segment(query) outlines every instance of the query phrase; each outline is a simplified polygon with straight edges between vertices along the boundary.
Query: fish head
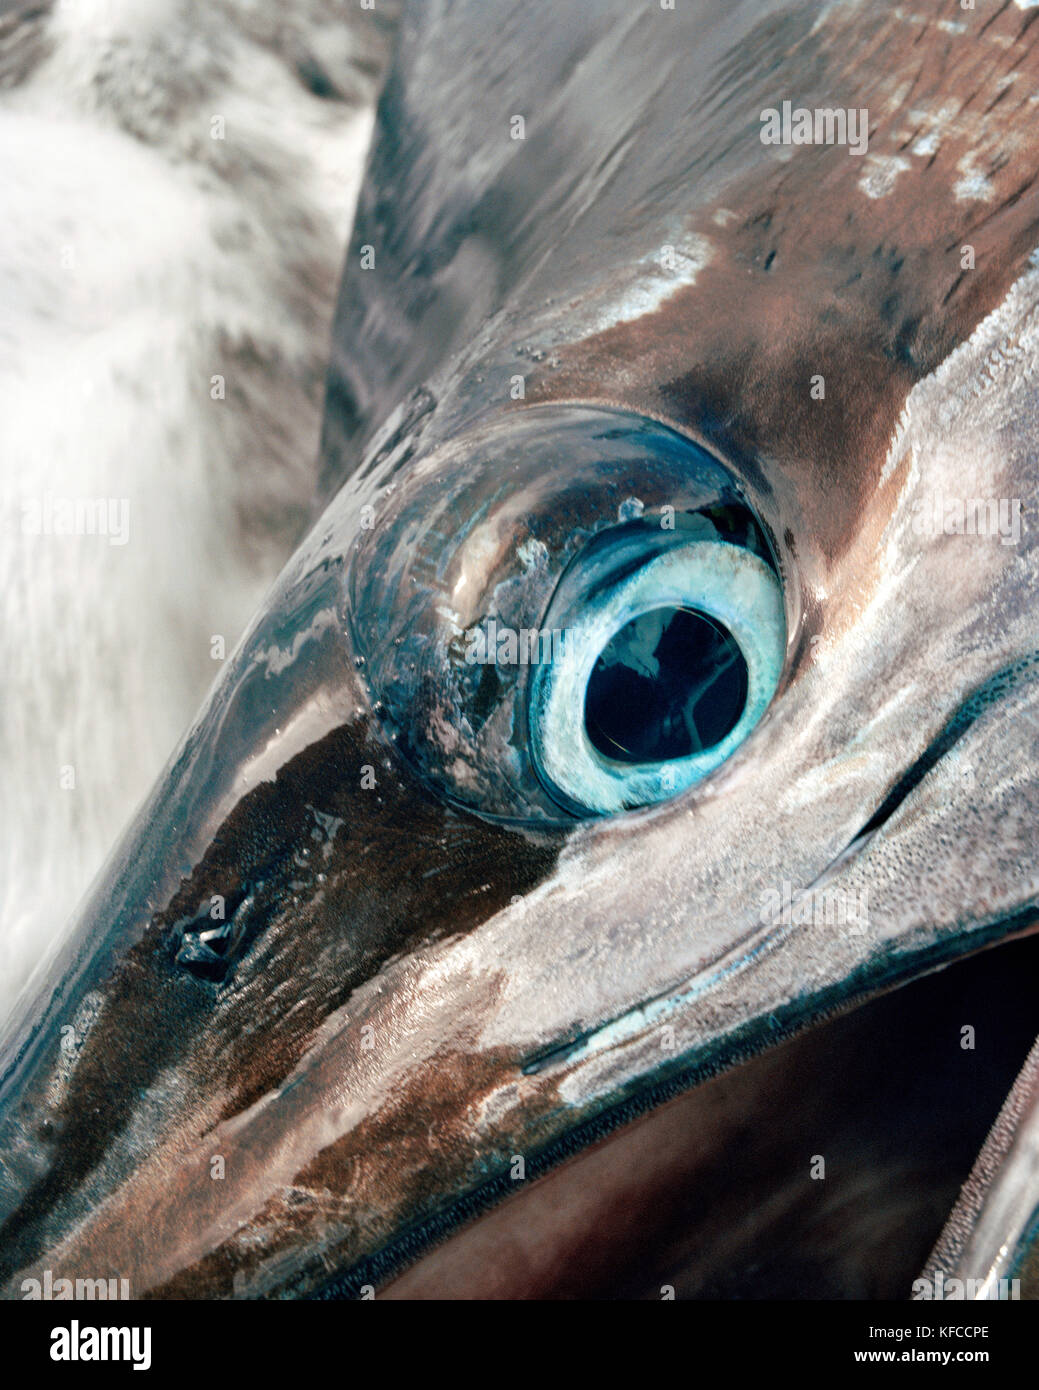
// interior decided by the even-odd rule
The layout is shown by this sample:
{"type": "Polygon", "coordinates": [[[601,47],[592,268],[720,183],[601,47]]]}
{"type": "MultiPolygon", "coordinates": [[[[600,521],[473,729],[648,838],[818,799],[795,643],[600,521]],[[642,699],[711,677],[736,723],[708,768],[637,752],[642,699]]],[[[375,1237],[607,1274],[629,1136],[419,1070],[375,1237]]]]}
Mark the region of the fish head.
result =
{"type": "MultiPolygon", "coordinates": [[[[337,310],[324,439],[325,505],[82,909],[72,936],[10,1027],[0,1083],[0,1261],[9,1296],[47,1269],[72,1277],[120,1276],[147,1297],[353,1296],[367,1288],[544,1291],[596,1225],[630,1251],[619,1212],[646,1173],[641,1211],[682,1172],[717,1258],[686,1284],[710,1289],[785,1148],[770,1137],[781,1107],[827,1134],[810,1082],[841,1090],[826,1052],[833,1016],[1035,926],[1039,661],[1033,617],[1039,194],[1021,104],[1037,59],[1027,17],[1010,7],[991,20],[924,5],[924,41],[911,48],[913,17],[860,4],[705,4],[692,16],[613,3],[584,12],[500,6],[417,7],[405,13],[337,310]],[[839,109],[867,144],[781,140],[789,110],[839,109]],[[763,1188],[723,1181],[742,1145],[763,1162],[763,1188]],[[576,1201],[610,1193],[612,1219],[576,1201]]],[[[831,1290],[868,1287],[869,1244],[840,1256],[831,1290]]],[[[921,1261],[938,1221],[924,1183],[921,1261]]],[[[800,1167],[826,1154],[814,1137],[800,1167]]]]}

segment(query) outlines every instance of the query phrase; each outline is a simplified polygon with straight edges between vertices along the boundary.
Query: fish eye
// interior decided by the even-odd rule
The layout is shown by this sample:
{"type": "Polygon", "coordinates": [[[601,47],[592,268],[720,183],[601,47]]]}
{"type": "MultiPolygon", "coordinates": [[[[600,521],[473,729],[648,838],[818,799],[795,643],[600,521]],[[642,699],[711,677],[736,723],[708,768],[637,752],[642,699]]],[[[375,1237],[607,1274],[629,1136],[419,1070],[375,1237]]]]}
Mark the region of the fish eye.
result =
{"type": "Polygon", "coordinates": [[[487,818],[535,825],[608,815],[671,798],[704,779],[733,753],[756,726],[777,689],[787,650],[786,598],[769,537],[747,484],[701,446],[653,421],[597,406],[530,407],[448,440],[403,473],[388,462],[385,482],[376,474],[364,499],[370,522],[356,531],[343,596],[343,620],[372,709],[399,753],[433,791],[487,818]]]}
{"type": "Polygon", "coordinates": [[[786,644],[782,590],[774,570],[756,550],[724,541],[702,514],[697,538],[681,541],[632,570],[630,536],[621,547],[606,536],[593,559],[576,561],[577,574],[565,578],[544,621],[549,630],[563,634],[550,661],[538,666],[532,678],[529,721],[534,763],[549,792],[579,814],[605,814],[666,799],[704,779],[731,755],[758,723],[778,685],[786,644]]]}

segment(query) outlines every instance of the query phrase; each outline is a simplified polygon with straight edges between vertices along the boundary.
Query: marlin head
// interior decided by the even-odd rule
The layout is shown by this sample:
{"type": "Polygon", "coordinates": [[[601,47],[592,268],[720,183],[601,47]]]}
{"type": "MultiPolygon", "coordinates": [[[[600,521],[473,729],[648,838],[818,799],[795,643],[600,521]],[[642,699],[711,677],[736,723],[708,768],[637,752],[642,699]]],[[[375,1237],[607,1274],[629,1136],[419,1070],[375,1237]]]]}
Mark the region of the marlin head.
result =
{"type": "MultiPolygon", "coordinates": [[[[42,1269],[128,1278],[136,1295],[205,1297],[352,1294],[403,1273],[395,1292],[545,1292],[597,1227],[616,1241],[641,1170],[652,1196],[681,1171],[712,1260],[656,1248],[623,1288],[715,1290],[725,1262],[762,1263],[748,1231],[775,1235],[768,1175],[789,1162],[788,1223],[832,1180],[809,1166],[841,1152],[845,1196],[888,1181],[903,1202],[887,1233],[901,1252],[877,1266],[869,1239],[825,1208],[811,1287],[831,1293],[908,1291],[993,1110],[964,1105],[952,1164],[878,1161],[880,1115],[859,1119],[840,1082],[864,1050],[867,1025],[895,1029],[892,999],[812,1026],[1037,925],[1039,654],[1035,638],[1039,151],[1026,136],[1038,57],[1029,16],[1009,6],[992,18],[928,2],[917,16],[861,4],[704,4],[690,15],[617,3],[516,8],[482,3],[409,10],[384,98],[336,320],[323,453],[328,501],[83,910],[70,945],[12,1029],[4,1058],[0,1256],[8,1294],[42,1269]],[[748,1147],[762,1163],[758,1187],[725,1184],[748,1147]],[[770,1137],[786,1112],[804,1141],[770,1137]]],[[[955,1038],[933,1057],[948,1082],[970,1063],[954,996],[925,980],[920,997],[955,1038]]],[[[929,1108],[915,1091],[900,1120],[935,1139],[929,1108]]],[[[978,961],[989,995],[1018,974],[978,961]]],[[[1006,1066],[987,1053],[988,1086],[1007,1088],[1006,1066]]],[[[1011,1062],[1024,1037],[994,1021],[1011,1062]]]]}

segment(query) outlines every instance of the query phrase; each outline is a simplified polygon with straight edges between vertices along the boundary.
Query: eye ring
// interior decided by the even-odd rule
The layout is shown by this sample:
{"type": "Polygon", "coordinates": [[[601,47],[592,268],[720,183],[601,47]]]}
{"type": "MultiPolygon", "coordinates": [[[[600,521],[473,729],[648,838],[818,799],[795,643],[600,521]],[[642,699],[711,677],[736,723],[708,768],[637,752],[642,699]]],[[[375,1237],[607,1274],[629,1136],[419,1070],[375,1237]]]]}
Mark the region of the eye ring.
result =
{"type": "Polygon", "coordinates": [[[550,623],[563,629],[563,640],[554,661],[536,667],[530,688],[529,725],[534,763],[550,792],[579,814],[608,814],[669,798],[702,780],[729,758],[760,720],[775,693],[785,656],[786,634],[781,585],[771,567],[751,551],[725,541],[703,540],[669,549],[619,581],[592,604],[573,605],[567,621],[550,623]],[[658,762],[620,762],[606,756],[590,740],[585,721],[586,693],[597,659],[619,632],[640,617],[665,608],[692,610],[721,625],[735,642],[746,666],[746,697],[742,712],[730,730],[714,745],[686,756],[658,762]]]}

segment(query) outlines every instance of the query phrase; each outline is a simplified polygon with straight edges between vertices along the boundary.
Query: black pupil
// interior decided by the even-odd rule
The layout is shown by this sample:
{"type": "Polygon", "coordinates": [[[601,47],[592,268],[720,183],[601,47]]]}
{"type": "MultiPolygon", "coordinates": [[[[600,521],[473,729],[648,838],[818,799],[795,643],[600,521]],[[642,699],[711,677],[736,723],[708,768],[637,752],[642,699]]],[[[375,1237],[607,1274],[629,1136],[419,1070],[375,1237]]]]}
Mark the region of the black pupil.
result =
{"type": "Polygon", "coordinates": [[[641,616],[621,629],[600,654],[588,682],[585,699],[585,725],[591,743],[603,755],[623,763],[664,762],[712,748],[736,726],[746,704],[748,667],[736,642],[726,629],[703,613],[687,608],[662,608],[641,616]]]}

